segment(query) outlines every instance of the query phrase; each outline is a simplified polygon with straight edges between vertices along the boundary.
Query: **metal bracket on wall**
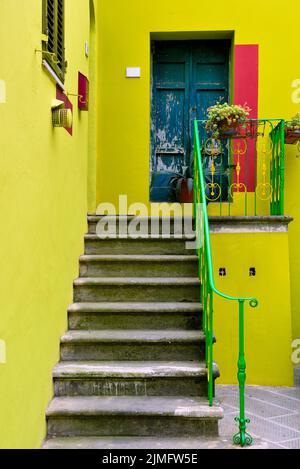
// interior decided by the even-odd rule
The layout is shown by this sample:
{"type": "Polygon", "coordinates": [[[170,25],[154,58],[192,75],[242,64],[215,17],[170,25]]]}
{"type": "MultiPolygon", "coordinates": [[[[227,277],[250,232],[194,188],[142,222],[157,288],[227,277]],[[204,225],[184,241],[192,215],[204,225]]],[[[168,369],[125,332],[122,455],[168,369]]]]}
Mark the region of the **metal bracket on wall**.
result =
{"type": "Polygon", "coordinates": [[[82,104],[86,104],[85,100],[84,102],[84,97],[81,95],[73,93],[68,93],[67,91],[67,96],[77,97],[82,104]]]}
{"type": "Polygon", "coordinates": [[[59,64],[61,62],[56,60],[56,54],[52,52],[46,51],[39,49],[35,49],[35,53],[42,53],[43,55],[47,55],[51,57],[52,62],[55,64],[59,64]]]}

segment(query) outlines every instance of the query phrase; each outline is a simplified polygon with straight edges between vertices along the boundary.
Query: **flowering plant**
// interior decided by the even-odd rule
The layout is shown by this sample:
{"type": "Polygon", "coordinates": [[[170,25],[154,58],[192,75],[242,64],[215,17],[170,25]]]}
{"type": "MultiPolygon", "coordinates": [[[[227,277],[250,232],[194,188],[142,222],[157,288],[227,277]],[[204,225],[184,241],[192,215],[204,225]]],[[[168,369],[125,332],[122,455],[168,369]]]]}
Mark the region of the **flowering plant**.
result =
{"type": "Polygon", "coordinates": [[[291,121],[287,122],[286,126],[288,130],[292,131],[296,130],[300,130],[300,113],[297,113],[292,119],[291,121]]]}
{"type": "Polygon", "coordinates": [[[292,116],[292,120],[285,123],[285,143],[288,144],[293,144],[298,143],[299,145],[300,139],[300,113],[297,113],[293,118],[292,116]]]}
{"type": "Polygon", "coordinates": [[[246,104],[244,106],[240,105],[231,105],[227,103],[223,103],[217,102],[215,105],[208,108],[208,118],[206,124],[206,128],[209,133],[211,133],[213,137],[218,138],[222,132],[222,130],[234,129],[245,124],[251,110],[246,104]]]}

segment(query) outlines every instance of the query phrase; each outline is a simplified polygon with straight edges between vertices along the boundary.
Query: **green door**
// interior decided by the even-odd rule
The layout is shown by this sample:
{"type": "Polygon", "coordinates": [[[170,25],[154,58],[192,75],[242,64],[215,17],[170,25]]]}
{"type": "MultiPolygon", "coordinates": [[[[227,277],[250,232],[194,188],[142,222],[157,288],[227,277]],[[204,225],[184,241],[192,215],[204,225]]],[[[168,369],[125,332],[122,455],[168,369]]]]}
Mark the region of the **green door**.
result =
{"type": "MultiPolygon", "coordinates": [[[[154,202],[170,202],[179,201],[178,189],[178,181],[185,180],[191,181],[193,169],[193,119],[206,119],[207,108],[220,99],[227,101],[229,93],[229,59],[230,41],[159,41],[152,44],[153,58],[151,123],[151,177],[150,200],[154,202]]],[[[216,179],[223,170],[217,168],[216,179]]],[[[226,165],[226,158],[222,158],[222,165],[226,165]]],[[[209,174],[206,170],[207,182],[209,182],[209,174]]],[[[227,182],[221,181],[222,187],[227,182]]]]}

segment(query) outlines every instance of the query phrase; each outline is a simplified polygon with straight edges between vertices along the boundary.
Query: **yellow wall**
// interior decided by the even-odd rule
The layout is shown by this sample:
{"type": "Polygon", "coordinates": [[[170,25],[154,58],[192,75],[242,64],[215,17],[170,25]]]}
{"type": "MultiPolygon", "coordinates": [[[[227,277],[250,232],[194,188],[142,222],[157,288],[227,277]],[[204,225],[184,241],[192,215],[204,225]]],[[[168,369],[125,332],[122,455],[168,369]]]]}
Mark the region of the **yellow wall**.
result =
{"type": "Polygon", "coordinates": [[[137,0],[116,0],[112,9],[110,0],[101,1],[99,12],[99,100],[100,108],[99,147],[101,154],[98,169],[98,181],[97,202],[109,201],[116,202],[119,192],[128,194],[130,204],[138,201],[148,203],[149,186],[150,142],[150,33],[169,32],[187,32],[178,37],[186,38],[198,37],[196,33],[203,31],[234,31],[234,43],[239,44],[260,44],[259,113],[260,117],[289,117],[300,108],[291,101],[292,81],[299,77],[298,65],[294,58],[298,54],[297,19],[295,12],[299,9],[297,0],[289,1],[290,7],[282,9],[282,2],[278,0],[254,0],[251,4],[251,9],[243,7],[238,0],[217,0],[212,4],[203,0],[188,0],[184,3],[180,0],[153,0],[149,2],[137,0]],[[142,75],[140,79],[126,79],[125,72],[126,66],[141,66],[142,75]]]}
{"type": "MultiPolygon", "coordinates": [[[[39,447],[45,433],[45,410],[52,393],[51,371],[59,356],[59,338],[66,328],[67,306],[72,300],[72,281],[78,274],[78,258],[83,250],[83,234],[86,230],[87,192],[88,113],[79,113],[74,97],[74,134],[71,138],[64,129],[53,129],[51,123],[50,101],[56,96],[55,86],[41,66],[41,54],[35,54],[35,48],[41,48],[42,4],[40,0],[5,0],[0,3],[1,26],[0,31],[0,79],[6,82],[6,103],[0,104],[1,131],[0,136],[1,176],[0,191],[1,234],[0,257],[1,261],[0,282],[1,287],[0,304],[0,339],[6,341],[6,364],[0,364],[0,448],[30,448],[39,447]]],[[[88,74],[90,61],[85,57],[84,44],[89,38],[89,2],[81,0],[66,0],[66,56],[68,63],[66,82],[67,91],[77,93],[77,70],[88,74]]]]}
{"type": "Polygon", "coordinates": [[[89,0],[90,20],[89,49],[89,77],[90,87],[89,91],[90,95],[90,104],[88,116],[89,122],[88,149],[88,164],[87,175],[88,179],[87,183],[88,211],[90,213],[95,213],[96,209],[97,175],[97,170],[98,160],[97,156],[98,150],[97,146],[98,140],[98,128],[99,124],[98,119],[98,106],[101,106],[98,102],[98,90],[99,86],[98,82],[97,63],[98,65],[97,22],[98,0],[89,0]]]}
{"type": "MultiPolygon", "coordinates": [[[[300,192],[299,188],[300,172],[300,148],[290,145],[287,149],[286,154],[286,172],[287,176],[286,181],[286,212],[290,214],[294,217],[294,222],[290,224],[289,231],[290,259],[291,285],[292,316],[293,326],[293,339],[300,339],[300,192]]],[[[300,108],[300,103],[297,107],[300,108]]]]}
{"type": "MultiPolygon", "coordinates": [[[[294,81],[300,78],[298,60],[298,25],[299,1],[290,0],[283,5],[281,0],[252,0],[250,9],[237,0],[216,0],[212,3],[202,0],[152,0],[148,2],[137,0],[115,0],[113,9],[109,0],[102,0],[98,18],[101,33],[99,37],[99,99],[100,109],[97,202],[117,202],[119,194],[127,194],[129,203],[138,202],[149,204],[150,128],[150,36],[164,38],[202,38],[201,32],[207,32],[219,38],[232,31],[235,44],[259,44],[259,117],[289,118],[300,110],[300,92],[292,86],[294,81]],[[142,75],[140,79],[125,79],[125,66],[141,66],[142,75]],[[292,101],[292,92],[296,93],[292,101]]],[[[296,218],[290,229],[291,287],[294,337],[300,337],[300,278],[299,274],[300,262],[300,191],[296,190],[300,176],[300,159],[296,159],[296,150],[291,148],[287,151],[286,174],[287,197],[285,213],[296,218]]]]}
{"type": "MultiPolygon", "coordinates": [[[[240,233],[212,234],[212,244],[216,286],[223,292],[231,295],[244,296],[252,295],[260,300],[257,309],[245,304],[245,348],[247,367],[247,384],[292,386],[293,382],[293,375],[291,359],[291,343],[292,339],[291,322],[288,233],[276,233],[240,233]],[[218,277],[219,267],[226,267],[227,277],[218,277]],[[249,267],[256,267],[256,277],[249,277],[249,267]],[[275,252],[281,252],[280,257],[274,256],[275,252]]],[[[220,299],[216,295],[215,300],[215,333],[217,340],[215,347],[215,359],[221,371],[221,377],[218,383],[233,384],[237,382],[238,332],[238,303],[220,299]]]]}
{"type": "MultiPolygon", "coordinates": [[[[90,113],[79,113],[74,98],[74,134],[72,138],[62,129],[51,129],[50,102],[55,96],[55,86],[41,66],[41,56],[33,51],[41,46],[41,0],[2,0],[0,4],[1,27],[0,32],[0,148],[1,160],[0,211],[2,218],[0,295],[0,347],[4,340],[6,347],[6,363],[0,365],[0,448],[39,447],[45,431],[45,408],[52,394],[51,369],[58,359],[60,334],[66,329],[66,309],[72,298],[72,279],[78,275],[78,257],[83,249],[83,234],[86,229],[85,214],[102,201],[117,202],[118,194],[128,194],[128,202],[148,202],[149,183],[150,113],[150,33],[168,32],[234,31],[235,43],[260,43],[259,117],[289,117],[299,109],[299,104],[291,102],[292,82],[298,78],[298,44],[297,1],[293,0],[283,9],[280,0],[254,0],[246,13],[237,0],[217,0],[212,4],[197,0],[153,0],[149,2],[137,0],[115,0],[113,8],[110,0],[95,1],[96,13],[96,30],[101,31],[97,42],[95,30],[91,38],[91,59],[86,59],[84,52],[84,42],[89,39],[89,0],[66,0],[66,56],[68,63],[66,90],[76,94],[78,69],[91,77],[91,106],[90,113]],[[126,80],[125,66],[142,66],[142,78],[135,80],[126,80]],[[92,105],[97,100],[99,112],[92,105]]],[[[242,283],[242,272],[237,277],[241,283],[239,288],[256,293],[262,303],[258,310],[250,310],[248,331],[255,331],[257,344],[263,348],[263,335],[271,323],[273,328],[271,350],[266,362],[274,370],[273,379],[291,383],[287,361],[289,330],[287,236],[277,234],[271,243],[268,235],[259,234],[255,239],[257,258],[236,263],[236,271],[254,261],[263,269],[265,278],[273,272],[273,281],[284,286],[282,296],[277,295],[276,319],[284,318],[280,342],[278,321],[273,321],[271,287],[265,281],[268,295],[263,294],[257,280],[249,279],[242,283]],[[281,377],[271,354],[279,353],[275,344],[282,344],[281,364],[287,371],[281,377]],[[272,254],[280,249],[280,267],[275,271],[272,254]],[[271,265],[261,265],[266,255],[271,265]],[[261,327],[256,331],[254,319],[261,327]]],[[[295,194],[300,168],[294,149],[289,151],[287,165],[287,213],[295,216],[296,220],[290,229],[290,241],[294,322],[294,334],[300,336],[300,322],[297,318],[300,304],[297,294],[300,260],[298,211],[300,195],[295,194]]],[[[231,266],[230,250],[244,243],[243,252],[250,256],[246,237],[235,242],[235,235],[228,235],[213,244],[217,266],[221,260],[231,266]]],[[[216,318],[216,332],[220,345],[216,346],[217,358],[222,368],[223,380],[232,382],[232,372],[219,350],[230,322],[219,331],[223,312],[220,308],[216,318]]],[[[259,382],[264,372],[252,349],[249,353],[248,378],[259,382]]],[[[232,294],[236,287],[231,275],[221,283],[232,294]]],[[[188,37],[199,37],[193,33],[188,37]]]]}

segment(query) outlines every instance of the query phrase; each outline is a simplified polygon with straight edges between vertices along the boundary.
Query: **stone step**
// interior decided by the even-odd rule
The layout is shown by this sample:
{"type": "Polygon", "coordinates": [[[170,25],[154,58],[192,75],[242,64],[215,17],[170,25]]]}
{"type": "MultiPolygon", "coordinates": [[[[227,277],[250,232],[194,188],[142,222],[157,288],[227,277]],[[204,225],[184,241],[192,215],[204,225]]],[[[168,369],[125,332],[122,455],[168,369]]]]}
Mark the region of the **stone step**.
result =
{"type": "Polygon", "coordinates": [[[143,361],[187,361],[200,360],[204,358],[205,348],[205,337],[202,331],[140,330],[116,330],[94,331],[83,331],[68,331],[61,339],[61,359],[64,361],[83,360],[88,361],[92,360],[143,361]]]}
{"type": "MultiPolygon", "coordinates": [[[[232,443],[232,438],[220,437],[207,437],[203,436],[199,437],[182,438],[170,437],[109,437],[70,437],[50,438],[45,441],[43,445],[43,449],[55,450],[64,449],[71,449],[86,450],[90,449],[99,450],[116,450],[120,449],[125,450],[139,450],[152,449],[156,450],[175,449],[189,450],[194,449],[199,449],[207,450],[211,449],[216,450],[233,449],[245,451],[246,450],[269,449],[267,442],[257,439],[256,438],[252,446],[242,448],[232,443]]],[[[151,459],[154,463],[154,458],[151,459]]]]}
{"type": "Polygon", "coordinates": [[[205,436],[218,436],[218,420],[223,417],[222,408],[216,404],[211,407],[207,404],[207,399],[186,397],[182,398],[172,397],[154,397],[144,396],[135,397],[127,396],[125,397],[64,397],[54,398],[50,404],[47,411],[48,436],[66,437],[77,436],[136,436],[140,437],[147,436],[167,436],[186,437],[207,435],[205,436]]]}
{"type": "Polygon", "coordinates": [[[147,255],[85,255],[80,258],[80,276],[83,277],[132,277],[136,276],[141,277],[196,277],[198,273],[198,257],[191,255],[147,255]]]}
{"type": "Polygon", "coordinates": [[[74,281],[74,302],[107,302],[132,301],[143,302],[147,301],[154,302],[162,302],[171,300],[175,302],[188,302],[199,301],[200,297],[200,283],[198,278],[194,277],[167,278],[153,277],[132,277],[96,278],[91,277],[87,278],[80,278],[74,281]]]}
{"type": "Polygon", "coordinates": [[[174,236],[164,235],[156,236],[142,235],[138,237],[120,236],[110,235],[104,239],[102,239],[98,236],[93,234],[87,234],[85,237],[85,254],[97,255],[114,254],[134,254],[132,255],[145,254],[170,255],[174,254],[178,255],[185,254],[195,255],[195,235],[172,235],[174,236]]]}
{"type": "Polygon", "coordinates": [[[92,215],[88,215],[88,230],[89,234],[101,234],[109,232],[112,234],[125,234],[129,233],[146,234],[150,233],[154,235],[161,234],[194,234],[193,227],[193,218],[188,216],[184,217],[148,217],[128,215],[126,216],[114,216],[92,215]]]}
{"type": "MultiPolygon", "coordinates": [[[[53,369],[54,391],[55,396],[169,396],[207,396],[207,370],[205,362],[151,362],[147,361],[133,362],[61,362],[53,369]]],[[[214,373],[215,379],[220,375],[215,364],[214,373]]]]}
{"type": "Polygon", "coordinates": [[[73,330],[80,329],[96,330],[115,329],[148,329],[157,330],[166,329],[199,330],[201,326],[202,309],[200,303],[195,302],[191,303],[150,302],[146,303],[133,302],[115,302],[111,303],[105,302],[101,303],[98,302],[94,303],[75,303],[70,306],[68,311],[69,317],[69,329],[73,330]]]}

